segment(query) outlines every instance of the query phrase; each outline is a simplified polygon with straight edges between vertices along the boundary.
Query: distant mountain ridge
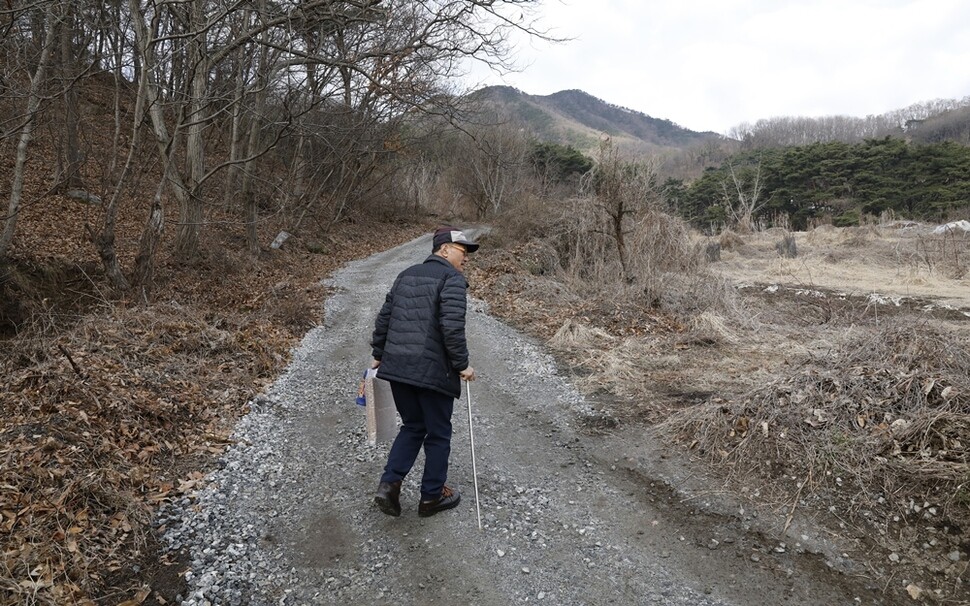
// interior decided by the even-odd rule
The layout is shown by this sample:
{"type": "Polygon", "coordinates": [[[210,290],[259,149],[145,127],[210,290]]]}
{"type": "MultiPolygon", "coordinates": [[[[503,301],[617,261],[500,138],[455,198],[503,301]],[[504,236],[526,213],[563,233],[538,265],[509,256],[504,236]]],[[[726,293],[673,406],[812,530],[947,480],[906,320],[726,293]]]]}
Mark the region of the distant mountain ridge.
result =
{"type": "Polygon", "coordinates": [[[692,131],[665,119],[652,117],[642,112],[611,104],[583,91],[574,89],[561,91],[545,96],[528,94],[509,86],[489,86],[471,93],[468,98],[484,109],[491,109],[509,116],[529,129],[540,141],[572,145],[580,150],[589,151],[596,149],[603,135],[608,135],[619,145],[638,149],[681,148],[707,140],[722,138],[717,133],[692,131]]]}

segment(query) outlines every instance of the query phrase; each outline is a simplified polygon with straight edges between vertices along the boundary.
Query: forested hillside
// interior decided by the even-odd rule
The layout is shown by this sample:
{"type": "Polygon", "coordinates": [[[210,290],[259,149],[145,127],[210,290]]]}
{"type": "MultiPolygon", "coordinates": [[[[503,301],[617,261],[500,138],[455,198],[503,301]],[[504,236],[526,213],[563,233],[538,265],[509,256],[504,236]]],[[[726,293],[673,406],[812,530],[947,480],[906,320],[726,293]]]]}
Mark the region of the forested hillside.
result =
{"type": "Polygon", "coordinates": [[[254,255],[269,244],[260,230],[268,224],[295,234],[315,223],[325,227],[362,208],[397,208],[405,203],[392,189],[401,185],[395,161],[416,142],[402,135],[401,125],[415,114],[451,115],[455,97],[444,93],[460,59],[471,56],[486,62],[503,62],[506,53],[504,10],[510,5],[525,9],[530,2],[456,2],[443,5],[403,2],[222,3],[201,0],[172,4],[134,2],[109,4],[70,0],[8,3],[0,16],[5,34],[0,41],[0,152],[4,158],[0,178],[7,203],[0,234],[0,260],[33,254],[30,235],[17,228],[23,210],[45,204],[52,193],[99,207],[101,215],[85,229],[114,288],[150,288],[153,267],[168,235],[176,255],[188,263],[197,257],[214,226],[229,227],[241,237],[236,245],[254,255]],[[114,226],[129,213],[136,213],[144,226],[135,242],[119,239],[114,226]],[[134,209],[123,208],[135,190],[142,193],[134,209]]]}
{"type": "Polygon", "coordinates": [[[564,145],[593,158],[605,137],[627,157],[650,158],[657,171],[658,195],[697,227],[730,226],[740,221],[786,221],[799,230],[814,222],[833,222],[839,225],[857,225],[861,218],[891,211],[901,217],[932,221],[963,217],[970,205],[970,137],[970,99],[928,101],[873,116],[775,117],[736,126],[727,137],[690,131],[665,120],[608,104],[579,90],[568,90],[545,96],[530,95],[511,87],[484,87],[468,97],[497,124],[528,132],[538,143],[564,145]]]}
{"type": "Polygon", "coordinates": [[[970,96],[959,99],[938,99],[917,103],[881,114],[862,117],[839,115],[817,117],[785,116],[759,119],[754,123],[741,123],[730,130],[729,137],[738,141],[747,149],[804,145],[819,142],[831,142],[858,143],[868,139],[878,139],[888,136],[921,142],[951,141],[964,144],[968,143],[967,133],[970,126],[970,96]]]}

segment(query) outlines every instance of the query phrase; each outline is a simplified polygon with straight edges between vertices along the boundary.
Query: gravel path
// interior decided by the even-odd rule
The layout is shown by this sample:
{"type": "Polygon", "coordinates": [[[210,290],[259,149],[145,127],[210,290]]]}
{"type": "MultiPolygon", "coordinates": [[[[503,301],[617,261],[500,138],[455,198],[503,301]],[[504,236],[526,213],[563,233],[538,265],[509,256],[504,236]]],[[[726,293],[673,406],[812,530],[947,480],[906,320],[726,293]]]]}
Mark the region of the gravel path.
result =
{"type": "MultiPolygon", "coordinates": [[[[450,484],[458,486],[464,496],[459,508],[424,520],[416,515],[421,458],[403,488],[401,518],[386,517],[370,505],[389,445],[366,446],[363,411],[353,404],[359,377],[369,360],[368,340],[376,312],[396,273],[425,256],[430,247],[428,236],[344,267],[331,281],[338,290],[326,304],[326,324],[306,335],[287,370],[239,423],[231,446],[204,489],[167,507],[159,516],[168,548],[186,553],[191,563],[183,604],[448,604],[503,605],[524,602],[561,605],[640,604],[860,604],[833,583],[817,579],[785,548],[762,547],[765,561],[750,555],[751,539],[732,526],[712,526],[706,516],[695,516],[646,480],[639,456],[626,456],[615,435],[605,440],[583,429],[596,414],[575,389],[558,375],[552,358],[538,345],[487,315],[483,303],[471,302],[468,320],[469,351],[480,380],[471,385],[484,531],[477,530],[464,396],[456,405],[450,484]]],[[[631,454],[643,445],[629,443],[631,454]]]]}

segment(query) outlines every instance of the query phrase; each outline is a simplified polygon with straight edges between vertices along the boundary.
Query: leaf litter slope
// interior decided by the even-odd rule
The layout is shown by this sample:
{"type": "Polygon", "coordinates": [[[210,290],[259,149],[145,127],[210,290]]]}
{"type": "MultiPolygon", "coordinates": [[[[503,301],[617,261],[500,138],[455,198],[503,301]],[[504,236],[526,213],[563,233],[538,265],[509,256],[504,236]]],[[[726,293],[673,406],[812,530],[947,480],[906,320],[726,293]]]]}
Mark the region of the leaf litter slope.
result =
{"type": "MultiPolygon", "coordinates": [[[[6,267],[7,289],[0,296],[0,316],[12,306],[23,311],[19,334],[0,334],[0,539],[0,604],[84,604],[91,599],[120,602],[152,587],[152,599],[171,601],[181,589],[175,578],[180,567],[158,557],[156,537],[150,526],[154,511],[198,486],[214,455],[223,452],[230,428],[245,411],[245,403],[284,369],[297,337],[316,322],[325,293],[314,276],[328,275],[344,261],[378,249],[367,236],[377,228],[388,243],[408,240],[425,227],[399,224],[347,225],[326,238],[326,254],[311,254],[298,245],[278,250],[258,261],[217,246],[203,253],[199,264],[189,270],[164,254],[156,279],[165,300],[137,306],[104,296],[93,247],[82,248],[73,229],[46,232],[47,224],[74,225],[77,219],[74,207],[55,199],[21,218],[25,233],[45,235],[31,255],[25,250],[6,267]],[[42,209],[46,222],[36,222],[42,209]]],[[[137,241],[138,225],[127,221],[124,239],[137,241]]],[[[260,236],[265,242],[276,232],[264,231],[260,236]]],[[[217,240],[227,233],[214,229],[217,240]]]]}
{"type": "Polygon", "coordinates": [[[584,430],[597,415],[577,391],[557,374],[554,361],[539,346],[489,316],[480,302],[471,303],[468,330],[472,359],[481,379],[471,385],[484,530],[477,530],[464,399],[456,405],[450,483],[463,491],[462,506],[426,520],[415,515],[421,459],[403,488],[404,515],[391,519],[369,505],[388,447],[365,445],[363,413],[352,404],[356,385],[369,354],[367,343],[376,311],[397,272],[422,259],[430,247],[427,237],[347,266],[332,281],[339,291],[327,303],[327,323],[307,335],[285,374],[258,401],[236,431],[237,444],[226,452],[223,467],[186,510],[183,526],[192,530],[184,543],[194,564],[190,589],[198,591],[205,576],[217,567],[226,586],[242,587],[251,603],[426,603],[506,604],[541,599],[554,604],[765,604],[793,599],[802,604],[848,603],[855,596],[818,570],[816,559],[786,553],[759,565],[743,557],[749,541],[731,521],[701,516],[642,479],[650,474],[636,456],[621,458],[625,448],[633,453],[643,444],[607,442],[584,430]],[[221,529],[252,537],[215,558],[204,555],[221,529]]]}

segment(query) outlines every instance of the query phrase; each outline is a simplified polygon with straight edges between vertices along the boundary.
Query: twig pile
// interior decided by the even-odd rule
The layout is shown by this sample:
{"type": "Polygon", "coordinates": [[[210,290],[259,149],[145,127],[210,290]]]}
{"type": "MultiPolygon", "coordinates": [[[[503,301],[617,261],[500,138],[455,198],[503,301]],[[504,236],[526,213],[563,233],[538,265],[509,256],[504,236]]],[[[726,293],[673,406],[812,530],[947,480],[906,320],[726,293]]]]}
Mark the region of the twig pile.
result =
{"type": "Polygon", "coordinates": [[[793,475],[807,480],[810,488],[839,490],[844,482],[853,482],[868,506],[883,502],[905,513],[908,502],[939,504],[946,515],[965,520],[970,510],[970,348],[950,334],[930,326],[896,325],[850,340],[832,356],[808,360],[795,374],[753,391],[735,403],[712,402],[676,413],[663,427],[716,461],[729,465],[733,474],[793,475]]]}

